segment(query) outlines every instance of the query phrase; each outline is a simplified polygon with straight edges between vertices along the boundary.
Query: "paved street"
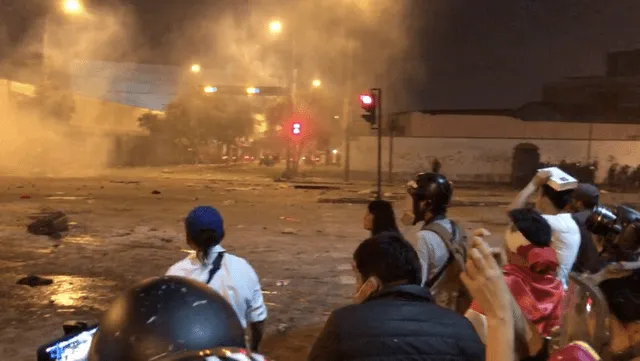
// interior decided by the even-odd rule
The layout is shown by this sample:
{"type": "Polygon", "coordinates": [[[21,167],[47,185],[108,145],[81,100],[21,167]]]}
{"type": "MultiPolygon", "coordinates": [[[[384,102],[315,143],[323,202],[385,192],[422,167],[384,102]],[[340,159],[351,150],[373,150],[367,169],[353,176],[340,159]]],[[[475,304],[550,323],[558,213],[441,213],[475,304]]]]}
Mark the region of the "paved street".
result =
{"type": "MultiPolygon", "coordinates": [[[[363,197],[368,186],[359,183],[336,190],[302,190],[277,182],[256,172],[199,167],[183,168],[170,170],[154,169],[115,170],[103,176],[90,179],[0,178],[0,238],[3,251],[0,255],[0,352],[5,360],[33,360],[37,346],[60,334],[62,322],[69,319],[95,321],[119,291],[144,278],[162,275],[170,265],[187,255],[183,232],[183,218],[194,205],[209,204],[220,209],[226,221],[227,236],[222,244],[230,251],[249,260],[260,276],[269,310],[268,332],[263,351],[277,361],[302,360],[319,327],[332,309],[348,303],[354,286],[349,263],[355,246],[368,235],[361,227],[365,204],[318,203],[318,197],[363,197]],[[25,231],[31,215],[50,209],[61,210],[68,215],[72,223],[72,230],[61,241],[32,235],[25,231]],[[16,284],[17,279],[32,274],[54,279],[52,285],[32,288],[16,284]]],[[[505,223],[504,206],[515,193],[501,190],[460,190],[456,194],[456,206],[451,209],[451,215],[460,220],[470,230],[483,225],[499,236],[505,223]]],[[[627,196],[607,194],[605,201],[638,201],[627,196]]],[[[415,229],[403,229],[408,239],[414,241],[415,229]]],[[[402,188],[385,188],[386,193],[403,192],[402,188]]]]}

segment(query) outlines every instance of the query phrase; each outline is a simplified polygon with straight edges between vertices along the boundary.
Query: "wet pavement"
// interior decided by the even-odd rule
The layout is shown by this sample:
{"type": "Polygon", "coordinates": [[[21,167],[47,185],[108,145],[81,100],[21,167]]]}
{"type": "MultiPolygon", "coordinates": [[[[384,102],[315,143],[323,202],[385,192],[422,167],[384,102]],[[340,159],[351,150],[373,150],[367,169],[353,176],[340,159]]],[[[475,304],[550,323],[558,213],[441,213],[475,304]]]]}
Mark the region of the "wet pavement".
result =
{"type": "MultiPolygon", "coordinates": [[[[0,352],[4,361],[34,360],[37,346],[62,333],[62,322],[69,320],[95,321],[118,293],[137,281],[162,274],[174,263],[187,255],[183,232],[183,218],[192,207],[202,204],[217,206],[225,218],[227,236],[222,244],[229,251],[247,259],[260,275],[269,312],[268,327],[263,352],[277,361],[302,360],[319,329],[331,310],[349,302],[354,282],[349,264],[353,250],[368,234],[361,228],[365,205],[350,203],[318,203],[318,197],[365,197],[367,185],[355,184],[338,189],[297,189],[260,175],[195,167],[176,170],[154,169],[117,170],[101,177],[85,179],[48,179],[0,178],[0,320],[0,352]],[[71,230],[60,240],[28,234],[26,228],[31,216],[45,210],[60,210],[68,214],[71,230]],[[52,279],[53,285],[32,287],[15,284],[19,279],[32,274],[52,279]]],[[[451,215],[460,220],[469,230],[483,225],[499,235],[505,225],[504,208],[515,192],[471,190],[457,190],[456,202],[468,205],[451,208],[451,215]]],[[[630,196],[610,194],[604,200],[638,202],[630,196]]],[[[402,229],[410,240],[414,240],[415,228],[402,229]]],[[[402,192],[402,188],[384,188],[387,193],[402,192]]]]}

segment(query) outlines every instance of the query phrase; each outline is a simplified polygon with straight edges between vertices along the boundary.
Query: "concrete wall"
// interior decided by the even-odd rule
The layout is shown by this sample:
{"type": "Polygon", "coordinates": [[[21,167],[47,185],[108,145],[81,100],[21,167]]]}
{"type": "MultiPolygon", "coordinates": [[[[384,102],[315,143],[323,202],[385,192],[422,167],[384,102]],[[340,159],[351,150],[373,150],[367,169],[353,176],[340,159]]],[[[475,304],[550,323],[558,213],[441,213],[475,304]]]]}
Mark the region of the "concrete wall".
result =
{"type": "MultiPolygon", "coordinates": [[[[429,115],[416,112],[407,117],[399,118],[407,130],[405,136],[422,137],[463,138],[513,138],[520,139],[524,138],[539,139],[589,139],[590,124],[586,123],[529,121],[525,122],[515,118],[496,116],[485,116],[429,115]]],[[[591,139],[598,140],[640,140],[640,124],[592,124],[591,139]]]]}
{"type": "MultiPolygon", "coordinates": [[[[590,125],[577,123],[525,122],[506,117],[452,116],[431,116],[415,113],[406,118],[407,134],[424,134],[420,136],[394,138],[392,165],[393,173],[406,174],[429,170],[434,158],[438,158],[442,164],[442,171],[454,180],[506,181],[510,179],[513,148],[520,143],[528,142],[536,144],[540,149],[542,162],[558,162],[564,159],[568,162],[584,162],[588,160],[589,146],[591,142],[590,159],[599,161],[598,181],[602,181],[610,164],[614,162],[636,166],[640,163],[640,125],[602,124],[593,124],[589,141],[590,125]]],[[[353,140],[351,147],[351,169],[358,172],[375,172],[377,163],[376,152],[376,137],[364,136],[353,140]]],[[[384,137],[383,142],[383,168],[386,175],[389,168],[389,137],[384,137]]]]}

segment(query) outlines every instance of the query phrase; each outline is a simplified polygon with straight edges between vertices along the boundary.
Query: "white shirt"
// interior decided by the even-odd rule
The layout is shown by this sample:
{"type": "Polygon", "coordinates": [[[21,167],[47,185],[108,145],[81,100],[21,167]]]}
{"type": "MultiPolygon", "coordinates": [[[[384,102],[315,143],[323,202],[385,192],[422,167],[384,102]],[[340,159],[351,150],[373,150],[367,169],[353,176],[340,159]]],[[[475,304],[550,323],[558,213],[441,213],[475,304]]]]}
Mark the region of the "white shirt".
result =
{"type": "MultiPolygon", "coordinates": [[[[422,285],[424,286],[428,279],[434,276],[446,263],[449,257],[449,252],[444,242],[437,233],[427,230],[422,230],[417,233],[416,249],[422,266],[422,285]]],[[[451,222],[447,219],[434,221],[441,225],[450,232],[453,232],[451,222]]]]}
{"type": "Polygon", "coordinates": [[[566,288],[569,274],[577,257],[581,241],[580,229],[569,213],[562,213],[555,215],[542,215],[549,224],[552,231],[552,241],[551,246],[556,252],[559,263],[558,277],[566,288]]]}
{"type": "MultiPolygon", "coordinates": [[[[258,276],[248,262],[244,259],[225,252],[219,270],[208,284],[212,289],[222,295],[234,309],[243,327],[246,328],[248,323],[260,322],[267,319],[267,311],[264,301],[258,276]]],[[[194,254],[178,262],[169,268],[166,275],[187,277],[202,282],[206,282],[214,260],[219,252],[226,251],[219,245],[212,249],[205,265],[194,254]]]]}

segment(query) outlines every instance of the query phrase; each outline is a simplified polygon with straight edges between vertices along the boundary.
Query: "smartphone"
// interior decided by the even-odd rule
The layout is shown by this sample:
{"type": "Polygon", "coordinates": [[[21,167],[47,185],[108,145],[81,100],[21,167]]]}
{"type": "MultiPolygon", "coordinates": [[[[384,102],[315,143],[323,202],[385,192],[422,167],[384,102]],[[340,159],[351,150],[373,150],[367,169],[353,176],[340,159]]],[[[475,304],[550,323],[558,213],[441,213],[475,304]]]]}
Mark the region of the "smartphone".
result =
{"type": "Polygon", "coordinates": [[[95,325],[82,332],[64,336],[58,339],[40,347],[37,353],[37,361],[87,361],[93,337],[98,329],[98,325],[95,325]]]}

